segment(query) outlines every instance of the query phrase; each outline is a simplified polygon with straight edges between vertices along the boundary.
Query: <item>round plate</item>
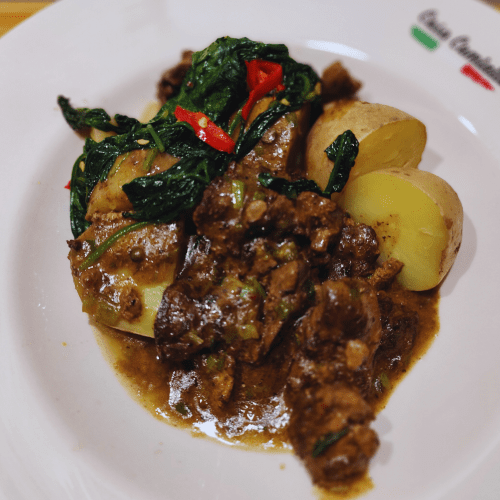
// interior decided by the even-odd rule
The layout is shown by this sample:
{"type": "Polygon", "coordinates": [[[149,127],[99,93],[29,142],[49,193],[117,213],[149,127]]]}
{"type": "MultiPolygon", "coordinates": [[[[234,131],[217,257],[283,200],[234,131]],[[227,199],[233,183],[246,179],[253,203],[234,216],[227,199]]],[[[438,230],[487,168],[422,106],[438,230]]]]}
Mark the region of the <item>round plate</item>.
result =
{"type": "Polygon", "coordinates": [[[70,239],[67,183],[72,165],[83,145],[66,125],[55,102],[59,93],[70,97],[73,103],[137,116],[147,101],[154,97],[156,82],[163,70],[176,62],[183,48],[201,49],[223,34],[288,44],[295,59],[312,64],[319,71],[338,58],[364,83],[361,99],[397,106],[425,122],[429,141],[420,167],[444,177],[458,192],[466,212],[462,249],[441,290],[441,330],[430,350],[400,385],[374,424],[382,443],[370,469],[374,485],[364,499],[494,499],[500,492],[500,377],[497,290],[500,206],[500,47],[498,43],[500,16],[489,7],[475,1],[435,0],[426,8],[417,0],[396,3],[387,0],[342,2],[316,0],[279,2],[123,0],[64,0],[42,11],[0,39],[0,140],[2,232],[0,255],[0,498],[10,499],[161,499],[198,498],[237,499],[316,498],[310,479],[300,462],[291,454],[260,453],[232,448],[162,424],[129,398],[102,357],[71,281],[65,240],[70,239]]]}

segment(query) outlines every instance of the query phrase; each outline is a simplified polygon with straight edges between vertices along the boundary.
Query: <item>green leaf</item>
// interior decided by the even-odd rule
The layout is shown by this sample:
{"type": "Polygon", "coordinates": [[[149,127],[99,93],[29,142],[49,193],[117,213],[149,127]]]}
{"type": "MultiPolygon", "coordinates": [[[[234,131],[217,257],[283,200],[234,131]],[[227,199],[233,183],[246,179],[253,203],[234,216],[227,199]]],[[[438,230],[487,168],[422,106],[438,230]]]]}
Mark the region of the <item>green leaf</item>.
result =
{"type": "Polygon", "coordinates": [[[79,267],[80,271],[87,269],[91,265],[98,260],[101,255],[108,249],[119,239],[126,234],[130,232],[141,228],[146,226],[150,222],[137,222],[130,225],[126,226],[122,228],[117,231],[92,251],[82,263],[79,267]]]}
{"type": "Polygon", "coordinates": [[[323,195],[323,193],[315,181],[306,179],[300,179],[296,181],[289,181],[283,178],[275,177],[268,173],[261,173],[258,177],[260,184],[265,187],[273,190],[292,199],[296,199],[301,192],[307,191],[311,191],[321,195],[323,195]]]}
{"type": "Polygon", "coordinates": [[[181,214],[194,208],[201,200],[204,191],[213,178],[223,173],[227,167],[228,155],[220,153],[219,162],[212,158],[188,157],[182,159],[169,169],[153,176],[137,178],[121,187],[134,207],[134,212],[125,214],[138,220],[167,223],[178,218],[181,214]]]}
{"type": "Polygon", "coordinates": [[[138,120],[122,115],[115,115],[115,119],[116,125],[111,122],[111,118],[105,110],[98,108],[93,109],[87,108],[73,108],[70,103],[69,99],[60,95],[57,100],[64,117],[71,128],[77,131],[83,131],[89,127],[93,127],[102,131],[108,132],[125,133],[138,123],[138,120]]]}
{"type": "Polygon", "coordinates": [[[330,196],[334,192],[340,192],[348,181],[349,175],[351,170],[354,165],[359,149],[359,143],[352,131],[346,130],[343,134],[339,135],[336,139],[325,151],[329,159],[335,163],[331,173],[326,187],[324,191],[325,196],[330,196]]]}
{"type": "Polygon", "coordinates": [[[71,229],[74,236],[76,238],[86,230],[91,224],[85,218],[87,210],[87,202],[88,198],[87,187],[84,172],[80,166],[85,158],[85,154],[83,154],[78,157],[73,166],[70,184],[70,217],[71,229]]]}
{"type": "Polygon", "coordinates": [[[315,458],[324,452],[329,447],[342,438],[348,432],[348,428],[345,428],[340,431],[328,433],[321,438],[317,440],[313,448],[312,455],[315,458]]]}
{"type": "Polygon", "coordinates": [[[294,200],[301,192],[310,191],[325,197],[329,198],[333,192],[340,192],[347,182],[351,170],[354,165],[359,149],[359,144],[352,131],[348,130],[336,138],[336,139],[325,151],[330,160],[334,161],[334,167],[330,175],[326,188],[322,191],[315,181],[308,179],[300,179],[295,181],[291,181],[279,177],[275,177],[268,173],[261,173],[258,178],[260,183],[265,187],[273,190],[294,200]]]}

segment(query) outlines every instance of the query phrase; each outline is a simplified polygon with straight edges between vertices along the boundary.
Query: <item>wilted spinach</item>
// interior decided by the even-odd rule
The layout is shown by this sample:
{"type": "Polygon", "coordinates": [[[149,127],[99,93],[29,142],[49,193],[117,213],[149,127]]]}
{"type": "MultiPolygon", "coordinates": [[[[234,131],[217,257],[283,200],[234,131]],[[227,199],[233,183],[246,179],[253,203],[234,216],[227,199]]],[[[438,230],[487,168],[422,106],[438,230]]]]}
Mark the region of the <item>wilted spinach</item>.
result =
{"type": "Polygon", "coordinates": [[[259,174],[259,182],[265,187],[276,191],[280,194],[287,196],[288,198],[295,199],[302,191],[311,191],[316,193],[325,197],[329,197],[335,192],[340,192],[347,182],[351,170],[354,165],[359,149],[359,144],[352,131],[348,130],[336,138],[336,139],[325,151],[329,159],[334,162],[334,166],[330,174],[328,183],[323,191],[314,180],[302,179],[294,181],[289,181],[283,178],[273,176],[267,173],[263,173],[259,174]]]}
{"type": "Polygon", "coordinates": [[[122,187],[135,209],[127,215],[134,219],[153,222],[169,222],[185,211],[193,208],[200,200],[204,190],[211,180],[225,171],[230,161],[240,159],[251,150],[269,127],[282,115],[300,109],[304,103],[311,102],[314,117],[321,107],[317,90],[318,76],[309,66],[297,62],[290,58],[286,45],[255,42],[245,38],[237,39],[225,37],[217,40],[205,49],[193,54],[193,62],[177,95],[170,99],[147,125],[123,115],[115,115],[113,120],[103,109],[73,108],[65,97],[59,96],[58,102],[69,125],[77,131],[93,127],[106,132],[111,131],[117,134],[98,142],[86,138],[84,149],[74,166],[71,182],[71,226],[74,237],[78,237],[88,226],[85,215],[91,192],[98,182],[105,180],[118,156],[135,149],[149,149],[155,147],[181,159],[169,170],[155,175],[139,177],[122,187]],[[280,91],[268,110],[260,114],[247,130],[242,129],[233,155],[215,150],[197,138],[192,128],[185,123],[176,121],[174,111],[178,105],[191,111],[201,111],[225,131],[229,130],[231,116],[243,106],[248,97],[245,60],[262,59],[276,62],[282,65],[284,90],[280,91]]]}

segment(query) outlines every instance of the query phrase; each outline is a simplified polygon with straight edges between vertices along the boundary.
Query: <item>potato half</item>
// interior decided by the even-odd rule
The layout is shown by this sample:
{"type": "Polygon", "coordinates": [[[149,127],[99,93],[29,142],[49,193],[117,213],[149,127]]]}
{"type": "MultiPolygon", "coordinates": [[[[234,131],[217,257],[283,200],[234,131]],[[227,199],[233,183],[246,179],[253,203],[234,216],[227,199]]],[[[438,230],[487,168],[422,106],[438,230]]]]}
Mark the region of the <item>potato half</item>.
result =
{"type": "Polygon", "coordinates": [[[416,168],[420,161],[426,142],[426,129],[424,124],[417,119],[406,113],[390,106],[351,100],[340,100],[328,104],[308,135],[306,157],[307,177],[316,181],[322,189],[326,187],[333,164],[324,151],[338,136],[347,130],[351,130],[359,142],[359,151],[355,164],[350,173],[349,182],[362,175],[374,170],[396,167],[401,168],[416,168]]]}
{"type": "Polygon", "coordinates": [[[88,314],[99,323],[121,330],[143,336],[154,338],[154,321],[165,289],[173,282],[174,266],[171,267],[172,273],[159,283],[155,284],[137,282],[127,274],[126,270],[119,270],[115,273],[106,274],[113,282],[113,290],[117,298],[114,302],[109,295],[94,293],[86,288],[78,278],[74,276],[74,284],[82,302],[82,310],[88,314]],[[134,291],[141,304],[140,314],[132,322],[123,316],[120,301],[120,291],[125,289],[134,291]]]}
{"type": "Polygon", "coordinates": [[[184,237],[183,221],[161,224],[150,224],[124,234],[94,262],[86,267],[85,263],[91,252],[108,238],[119,231],[127,228],[133,221],[116,212],[109,212],[104,214],[94,214],[90,227],[75,240],[70,241],[69,259],[75,286],[82,301],[82,309],[98,322],[121,330],[152,337],[155,317],[165,288],[172,283],[179,264],[184,237]]]}
{"type": "Polygon", "coordinates": [[[374,171],[356,178],[346,186],[339,202],[343,207],[356,221],[365,223],[373,227],[379,239],[382,262],[393,256],[405,264],[398,277],[398,281],[408,289],[418,291],[430,289],[438,285],[450,269],[460,248],[463,222],[463,209],[457,194],[446,181],[429,172],[413,169],[393,169],[374,171]]]}

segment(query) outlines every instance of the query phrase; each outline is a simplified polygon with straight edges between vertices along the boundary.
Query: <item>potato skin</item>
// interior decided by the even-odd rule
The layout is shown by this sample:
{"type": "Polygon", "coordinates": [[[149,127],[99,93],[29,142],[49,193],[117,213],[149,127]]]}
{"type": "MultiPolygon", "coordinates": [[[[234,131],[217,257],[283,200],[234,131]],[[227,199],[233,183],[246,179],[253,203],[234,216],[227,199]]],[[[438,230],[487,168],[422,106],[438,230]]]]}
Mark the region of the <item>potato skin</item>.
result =
{"type": "Polygon", "coordinates": [[[463,207],[457,194],[447,182],[432,173],[414,169],[393,169],[375,171],[357,178],[345,189],[339,202],[351,215],[355,220],[371,225],[378,235],[383,260],[394,257],[406,264],[398,277],[399,282],[410,290],[426,290],[437,286],[446,275],[452,266],[461,245],[463,222],[463,207]]]}
{"type": "Polygon", "coordinates": [[[323,190],[326,186],[333,164],[324,151],[339,135],[349,129],[353,132],[360,144],[358,157],[349,177],[349,183],[357,177],[373,170],[393,167],[406,168],[417,168],[426,144],[426,129],[422,122],[402,111],[386,105],[353,100],[341,100],[330,103],[324,107],[324,112],[315,123],[308,136],[306,158],[307,177],[316,181],[323,190]]]}
{"type": "Polygon", "coordinates": [[[342,99],[344,100],[334,101],[324,106],[324,111],[316,121],[310,131],[307,138],[306,157],[306,173],[307,177],[317,182],[321,189],[325,189],[333,164],[328,158],[324,150],[334,141],[336,137],[331,138],[339,127],[336,125],[354,104],[357,101],[350,99],[342,99]]]}

